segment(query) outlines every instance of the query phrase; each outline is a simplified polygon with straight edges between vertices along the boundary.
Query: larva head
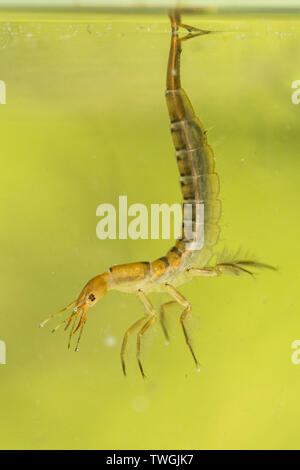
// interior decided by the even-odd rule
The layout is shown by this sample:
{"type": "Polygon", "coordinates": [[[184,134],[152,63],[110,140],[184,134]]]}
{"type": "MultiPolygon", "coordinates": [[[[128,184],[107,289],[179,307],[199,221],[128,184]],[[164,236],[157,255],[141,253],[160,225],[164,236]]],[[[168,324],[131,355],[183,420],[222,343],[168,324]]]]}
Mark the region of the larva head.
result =
{"type": "Polygon", "coordinates": [[[78,346],[86,319],[87,311],[93,306],[104,296],[108,289],[108,273],[104,273],[90,280],[83,289],[77,300],[72,302],[67,306],[41,323],[40,326],[44,326],[50,319],[59,314],[74,306],[73,310],[70,316],[55,327],[51,332],[54,332],[63,325],[65,325],[65,331],[71,324],[71,331],[70,331],[68,347],[70,347],[72,335],[80,328],[80,332],[78,338],[76,348],[75,350],[78,351],[78,346]]]}
{"type": "Polygon", "coordinates": [[[83,309],[85,312],[90,308],[94,306],[97,302],[99,300],[105,295],[108,289],[107,286],[107,273],[104,273],[93,278],[86,284],[79,296],[76,302],[75,306],[75,310],[79,310],[83,309]]]}

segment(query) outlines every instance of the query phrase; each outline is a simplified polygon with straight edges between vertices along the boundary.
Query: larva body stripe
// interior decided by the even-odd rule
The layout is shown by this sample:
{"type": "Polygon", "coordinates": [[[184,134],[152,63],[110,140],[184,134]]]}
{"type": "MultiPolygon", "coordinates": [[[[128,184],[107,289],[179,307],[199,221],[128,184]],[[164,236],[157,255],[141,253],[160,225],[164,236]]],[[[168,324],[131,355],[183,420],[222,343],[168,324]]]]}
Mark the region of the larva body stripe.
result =
{"type": "Polygon", "coordinates": [[[195,115],[192,105],[185,91],[181,88],[180,71],[180,64],[181,42],[177,35],[173,35],[171,42],[167,79],[166,99],[171,125],[171,133],[180,176],[180,183],[183,200],[183,223],[181,239],[177,241],[175,247],[171,248],[167,254],[170,265],[168,269],[178,268],[181,263],[186,267],[192,259],[199,256],[203,265],[209,261],[212,248],[218,240],[220,230],[217,224],[221,215],[221,203],[218,198],[219,192],[219,179],[215,171],[215,164],[213,151],[207,142],[207,136],[203,125],[195,115]],[[190,252],[188,248],[194,239],[196,231],[203,223],[204,244],[198,253],[190,252]],[[197,220],[197,204],[203,204],[203,220],[197,220]],[[194,235],[192,240],[186,238],[186,228],[191,228],[194,235]],[[186,215],[184,209],[185,204],[191,204],[191,211],[186,215]]]}

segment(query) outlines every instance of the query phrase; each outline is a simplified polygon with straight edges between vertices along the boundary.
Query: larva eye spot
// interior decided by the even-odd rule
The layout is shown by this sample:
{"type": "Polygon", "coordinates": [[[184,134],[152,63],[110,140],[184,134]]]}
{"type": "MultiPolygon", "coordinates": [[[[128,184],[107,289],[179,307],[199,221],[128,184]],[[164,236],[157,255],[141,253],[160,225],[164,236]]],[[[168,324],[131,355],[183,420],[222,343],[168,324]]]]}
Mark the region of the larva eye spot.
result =
{"type": "Polygon", "coordinates": [[[88,300],[94,301],[96,298],[94,294],[92,293],[91,293],[88,298],[90,299],[88,300]]]}

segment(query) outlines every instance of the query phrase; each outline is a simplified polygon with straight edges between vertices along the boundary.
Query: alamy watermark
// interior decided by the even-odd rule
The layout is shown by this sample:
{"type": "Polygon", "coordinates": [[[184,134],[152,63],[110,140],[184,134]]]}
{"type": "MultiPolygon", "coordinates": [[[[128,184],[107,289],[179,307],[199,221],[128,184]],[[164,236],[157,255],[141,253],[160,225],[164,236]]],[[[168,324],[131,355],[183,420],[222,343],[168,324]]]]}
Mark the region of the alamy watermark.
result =
{"type": "Polygon", "coordinates": [[[4,81],[0,80],[0,104],[6,104],[6,85],[4,81]]]}
{"type": "Polygon", "coordinates": [[[179,204],[169,205],[165,203],[161,204],[151,204],[150,217],[147,208],[144,204],[136,203],[128,206],[127,196],[119,196],[119,203],[118,210],[111,204],[100,204],[96,210],[96,215],[102,218],[97,224],[96,229],[97,237],[102,240],[109,239],[125,239],[130,238],[134,240],[141,239],[159,239],[161,230],[161,239],[176,239],[181,238],[184,233],[185,240],[191,242],[185,247],[190,250],[198,250],[202,248],[204,244],[204,203],[185,203],[183,207],[179,204]],[[173,222],[174,232],[172,237],[171,233],[171,214],[173,214],[173,222]],[[133,219],[128,221],[128,216],[133,219]]]}
{"type": "Polygon", "coordinates": [[[2,363],[2,365],[6,364],[6,345],[4,341],[0,340],[0,366],[2,363]]]}
{"type": "Polygon", "coordinates": [[[296,365],[300,364],[300,340],[294,340],[291,346],[295,351],[292,354],[291,359],[292,363],[296,365]]]}
{"type": "Polygon", "coordinates": [[[300,80],[294,80],[292,83],[292,88],[296,90],[292,93],[291,98],[293,104],[299,104],[300,102],[300,80]]]}

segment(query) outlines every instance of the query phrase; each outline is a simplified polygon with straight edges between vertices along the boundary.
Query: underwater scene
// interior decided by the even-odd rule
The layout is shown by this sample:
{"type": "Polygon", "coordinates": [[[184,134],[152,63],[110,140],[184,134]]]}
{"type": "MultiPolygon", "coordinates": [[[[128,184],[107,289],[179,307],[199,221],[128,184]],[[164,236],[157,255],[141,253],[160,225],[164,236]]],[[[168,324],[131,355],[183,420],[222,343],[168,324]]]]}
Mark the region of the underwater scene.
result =
{"type": "Polygon", "coordinates": [[[300,70],[299,65],[300,17],[297,13],[185,12],[170,19],[167,10],[0,10],[1,233],[0,394],[0,449],[299,449],[300,389],[300,272],[297,249],[300,233],[299,209],[300,135],[300,70]],[[203,201],[206,224],[204,247],[212,254],[184,262],[184,274],[177,274],[186,249],[173,235],[173,222],[169,236],[154,236],[150,205],[181,204],[187,183],[187,200],[203,201]],[[101,222],[106,206],[112,207],[110,237],[101,236],[101,222]],[[142,236],[135,235],[142,221],[128,227],[142,205],[146,209],[142,236]],[[51,315],[73,302],[70,308],[38,328],[51,315]],[[179,75],[186,95],[173,92],[179,75]],[[199,160],[192,160],[191,149],[202,148],[199,160]],[[160,306],[171,301],[175,304],[165,309],[163,325],[160,306]],[[198,119],[191,132],[191,105],[198,119]],[[166,102],[166,76],[168,81],[172,103],[166,102]],[[188,174],[179,163],[193,165],[188,174]],[[194,173],[196,163],[207,169],[194,173]],[[117,266],[135,262],[124,269],[117,266]]]}

